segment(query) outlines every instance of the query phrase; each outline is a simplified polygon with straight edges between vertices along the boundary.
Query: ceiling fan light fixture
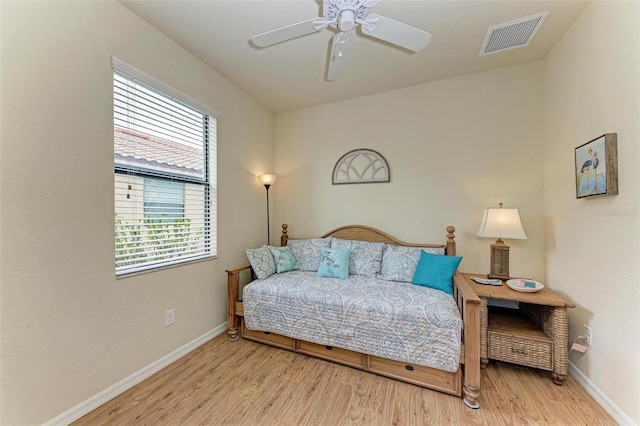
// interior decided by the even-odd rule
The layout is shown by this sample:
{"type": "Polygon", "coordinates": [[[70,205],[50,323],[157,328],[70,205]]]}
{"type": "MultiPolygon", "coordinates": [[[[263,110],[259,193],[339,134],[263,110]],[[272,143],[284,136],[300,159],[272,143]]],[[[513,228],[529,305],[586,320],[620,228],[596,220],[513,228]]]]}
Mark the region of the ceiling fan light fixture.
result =
{"type": "Polygon", "coordinates": [[[345,9],[340,12],[338,23],[338,27],[340,31],[347,32],[352,30],[355,26],[356,20],[355,21],[356,15],[354,11],[350,9],[345,9]]]}

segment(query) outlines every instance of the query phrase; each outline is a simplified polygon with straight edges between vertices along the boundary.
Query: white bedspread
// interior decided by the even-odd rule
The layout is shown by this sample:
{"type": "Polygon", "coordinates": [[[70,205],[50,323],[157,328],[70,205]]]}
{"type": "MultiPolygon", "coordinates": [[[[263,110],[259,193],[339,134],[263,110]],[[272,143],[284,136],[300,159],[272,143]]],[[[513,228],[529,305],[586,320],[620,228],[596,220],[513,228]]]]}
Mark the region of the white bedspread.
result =
{"type": "Polygon", "coordinates": [[[459,367],[462,321],[454,300],[451,296],[441,291],[406,283],[381,280],[373,277],[351,275],[346,280],[319,277],[313,272],[292,271],[286,273],[276,274],[266,279],[254,281],[243,288],[243,299],[245,324],[248,329],[268,331],[319,344],[339,347],[390,359],[422,365],[454,373],[459,367]]]}

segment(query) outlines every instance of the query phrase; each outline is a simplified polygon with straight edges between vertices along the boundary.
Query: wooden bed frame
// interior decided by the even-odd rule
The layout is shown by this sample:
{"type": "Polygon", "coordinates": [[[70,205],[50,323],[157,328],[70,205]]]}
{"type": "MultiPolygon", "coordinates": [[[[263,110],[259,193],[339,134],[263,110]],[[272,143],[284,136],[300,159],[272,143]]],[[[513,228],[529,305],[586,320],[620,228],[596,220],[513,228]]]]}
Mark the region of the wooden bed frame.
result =
{"type": "MultiPolygon", "coordinates": [[[[324,359],[450,394],[463,397],[463,401],[469,408],[479,408],[478,398],[480,393],[480,299],[458,271],[454,277],[454,296],[464,323],[463,338],[461,343],[460,368],[453,373],[413,364],[391,360],[335,347],[320,345],[273,333],[246,329],[243,320],[243,304],[240,298],[240,274],[248,272],[251,280],[256,278],[249,263],[226,270],[228,277],[228,325],[229,341],[234,342],[239,339],[239,334],[246,339],[259,342],[324,359]]],[[[447,227],[447,244],[415,244],[399,241],[377,229],[361,225],[350,225],[338,228],[321,236],[325,237],[332,236],[343,239],[388,243],[393,245],[421,247],[444,247],[447,255],[456,255],[455,230],[453,226],[447,227]]],[[[282,224],[281,246],[285,246],[289,238],[287,224],[282,224]]]]}

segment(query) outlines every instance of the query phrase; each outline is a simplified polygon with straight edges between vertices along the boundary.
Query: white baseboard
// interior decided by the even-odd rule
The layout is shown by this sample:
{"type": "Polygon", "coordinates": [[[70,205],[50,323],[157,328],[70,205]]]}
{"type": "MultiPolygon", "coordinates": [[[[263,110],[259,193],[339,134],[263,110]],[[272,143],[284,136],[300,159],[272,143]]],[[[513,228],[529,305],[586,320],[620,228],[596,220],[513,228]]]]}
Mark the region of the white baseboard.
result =
{"type": "Polygon", "coordinates": [[[620,425],[629,426],[637,426],[637,424],[630,418],[592,382],[569,360],[568,367],[569,365],[569,372],[572,376],[596,401],[608,414],[612,416],[615,421],[620,425]]]}
{"type": "Polygon", "coordinates": [[[154,374],[186,354],[215,337],[226,331],[227,325],[225,322],[190,342],[186,344],[113,385],[81,403],[43,424],[43,426],[59,426],[68,425],[95,409],[154,374]]]}

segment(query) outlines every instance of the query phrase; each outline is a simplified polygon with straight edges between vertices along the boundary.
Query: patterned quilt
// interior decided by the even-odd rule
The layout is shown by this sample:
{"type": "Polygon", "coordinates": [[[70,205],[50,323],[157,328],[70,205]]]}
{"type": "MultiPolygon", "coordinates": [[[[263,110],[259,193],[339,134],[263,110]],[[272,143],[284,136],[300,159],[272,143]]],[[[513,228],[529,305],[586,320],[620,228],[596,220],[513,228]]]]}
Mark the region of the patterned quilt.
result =
{"type": "Polygon", "coordinates": [[[348,279],[325,278],[317,276],[315,272],[292,271],[273,275],[263,280],[255,280],[243,289],[244,320],[248,329],[268,331],[323,345],[329,345],[400,361],[408,362],[451,372],[457,371],[459,363],[462,323],[454,298],[444,292],[408,283],[381,280],[374,277],[350,275],[348,279]]]}

